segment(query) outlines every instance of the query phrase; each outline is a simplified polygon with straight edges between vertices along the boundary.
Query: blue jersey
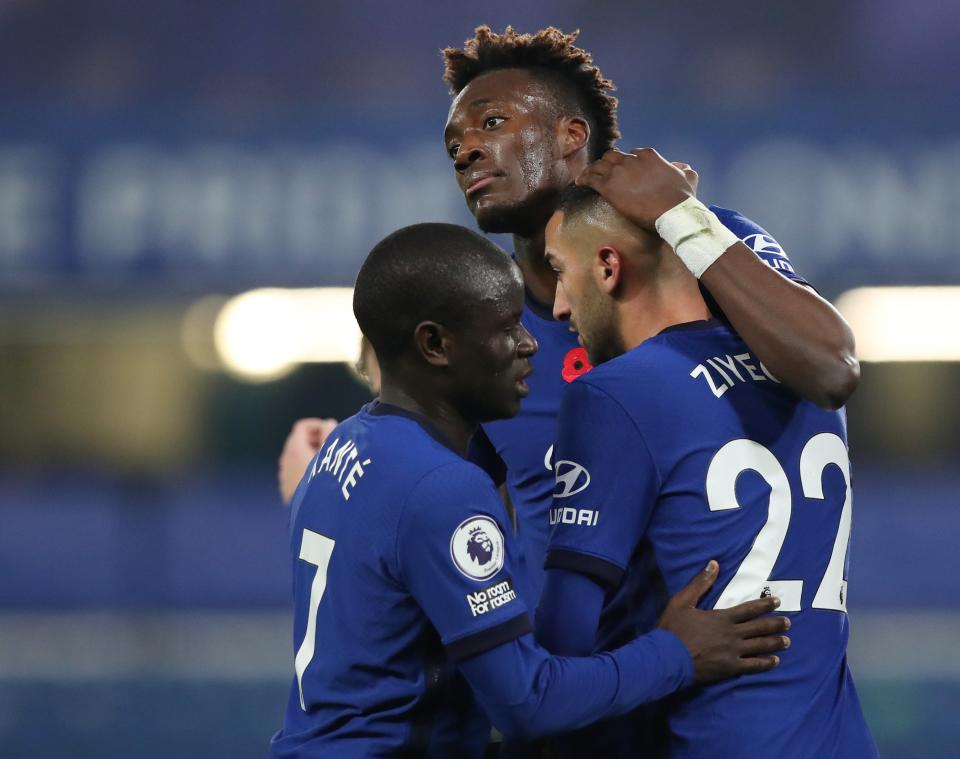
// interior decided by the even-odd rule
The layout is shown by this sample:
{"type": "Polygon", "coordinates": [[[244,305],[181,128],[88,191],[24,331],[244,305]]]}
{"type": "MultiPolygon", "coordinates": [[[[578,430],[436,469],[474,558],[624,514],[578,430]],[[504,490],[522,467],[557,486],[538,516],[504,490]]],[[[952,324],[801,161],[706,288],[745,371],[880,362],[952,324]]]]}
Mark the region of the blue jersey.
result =
{"type": "MultiPolygon", "coordinates": [[[[533,601],[538,598],[543,582],[543,564],[550,528],[549,513],[554,485],[552,455],[562,394],[565,387],[590,369],[586,354],[566,322],[558,322],[552,318],[550,307],[538,303],[528,295],[521,323],[538,340],[539,350],[531,359],[534,371],[527,381],[531,392],[515,418],[487,423],[471,448],[471,457],[495,475],[497,467],[505,465],[505,471],[498,480],[505,480],[510,498],[516,511],[525,572],[530,581],[533,601]]],[[[805,284],[776,240],[763,229],[735,211],[711,206],[721,221],[771,267],[786,277],[805,284]]],[[[705,290],[704,295],[713,312],[722,319],[723,315],[705,290]]]]}
{"type": "MultiPolygon", "coordinates": [[[[552,455],[561,396],[564,387],[590,368],[586,353],[567,323],[553,320],[549,307],[536,302],[528,294],[520,323],[538,340],[538,352],[529,359],[534,371],[528,378],[529,396],[523,400],[517,417],[485,423],[472,444],[470,456],[479,462],[484,461],[483,448],[491,445],[505,467],[505,480],[509,496],[517,514],[517,529],[525,575],[531,585],[532,599],[536,599],[543,582],[543,562],[549,535],[548,513],[553,491],[552,455]]],[[[485,461],[484,468],[490,471],[491,465],[485,461]]]]}
{"type": "Polygon", "coordinates": [[[313,461],[295,496],[291,513],[291,545],[293,562],[295,672],[283,726],[271,743],[272,757],[337,757],[482,755],[490,724],[476,706],[464,679],[453,671],[454,663],[518,638],[531,630],[527,610],[514,584],[512,536],[501,499],[486,473],[454,452],[427,421],[389,405],[375,402],[338,426],[313,461]]]}
{"type": "MultiPolygon", "coordinates": [[[[847,665],[847,557],[851,519],[850,473],[844,412],[828,412],[795,397],[767,371],[738,336],[716,320],[673,327],[579,379],[565,392],[555,453],[556,488],[547,565],[584,573],[611,588],[628,586],[639,557],[652,557],[665,593],[673,596],[712,558],[720,563],[720,576],[701,606],[722,609],[772,593],[783,600],[779,610],[792,616],[791,646],[773,671],[685,691],[667,702],[672,757],[748,757],[769,754],[784,757],[871,757],[876,755],[847,665]]],[[[647,564],[640,571],[647,584],[647,564]]]]}

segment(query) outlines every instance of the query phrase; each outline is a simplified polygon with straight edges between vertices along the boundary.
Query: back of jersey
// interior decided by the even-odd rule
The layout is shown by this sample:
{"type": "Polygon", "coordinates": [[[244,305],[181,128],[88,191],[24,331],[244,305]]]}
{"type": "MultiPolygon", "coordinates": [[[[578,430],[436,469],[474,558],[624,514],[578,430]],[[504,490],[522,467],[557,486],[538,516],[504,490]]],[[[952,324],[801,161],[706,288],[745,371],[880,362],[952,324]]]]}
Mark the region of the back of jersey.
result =
{"type": "Polygon", "coordinates": [[[271,742],[272,757],[446,755],[455,748],[467,757],[483,752],[490,724],[475,705],[466,683],[453,669],[456,647],[473,645],[503,619],[526,613],[519,600],[489,610],[469,607],[470,595],[491,582],[505,588],[501,602],[510,602],[516,593],[500,573],[508,570],[502,515],[489,510],[503,508],[492,484],[481,470],[461,458],[425,423],[393,407],[375,403],[339,425],[313,461],[293,501],[291,517],[294,587],[294,677],[283,728],[271,742]],[[458,570],[454,558],[467,568],[458,570]]]}
{"type": "Polygon", "coordinates": [[[791,617],[791,645],[775,670],[681,693],[670,702],[671,757],[753,757],[769,753],[782,757],[855,757],[876,755],[846,663],[848,550],[851,525],[850,469],[843,412],[827,412],[799,399],[782,386],[734,333],[713,321],[671,328],[574,383],[581,413],[578,424],[594,430],[593,439],[603,443],[600,456],[570,442],[586,433],[564,434],[562,421],[558,450],[589,472],[589,486],[578,499],[588,498],[593,512],[581,517],[579,503],[570,505],[581,524],[559,525],[550,549],[586,552],[628,573],[640,541],[648,540],[670,596],[678,591],[712,558],[720,563],[720,576],[700,607],[721,609],[770,594],[783,600],[779,611],[791,617]]]}

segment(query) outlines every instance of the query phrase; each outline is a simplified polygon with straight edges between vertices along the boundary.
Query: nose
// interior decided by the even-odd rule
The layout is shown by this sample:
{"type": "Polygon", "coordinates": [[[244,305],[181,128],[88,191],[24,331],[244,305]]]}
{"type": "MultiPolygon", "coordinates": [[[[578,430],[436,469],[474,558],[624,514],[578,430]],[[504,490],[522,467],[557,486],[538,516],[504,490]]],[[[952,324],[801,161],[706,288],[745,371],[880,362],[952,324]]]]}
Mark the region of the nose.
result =
{"type": "Polygon", "coordinates": [[[562,285],[558,279],[555,295],[553,310],[553,316],[555,320],[560,321],[569,320],[571,313],[570,305],[566,298],[562,285]]]}
{"type": "Polygon", "coordinates": [[[456,171],[461,173],[474,163],[486,157],[487,153],[478,136],[478,133],[474,130],[468,130],[464,135],[456,156],[454,163],[456,171]]]}
{"type": "Polygon", "coordinates": [[[535,354],[538,350],[538,343],[535,337],[521,324],[522,335],[517,347],[518,356],[522,358],[529,358],[535,354]]]}

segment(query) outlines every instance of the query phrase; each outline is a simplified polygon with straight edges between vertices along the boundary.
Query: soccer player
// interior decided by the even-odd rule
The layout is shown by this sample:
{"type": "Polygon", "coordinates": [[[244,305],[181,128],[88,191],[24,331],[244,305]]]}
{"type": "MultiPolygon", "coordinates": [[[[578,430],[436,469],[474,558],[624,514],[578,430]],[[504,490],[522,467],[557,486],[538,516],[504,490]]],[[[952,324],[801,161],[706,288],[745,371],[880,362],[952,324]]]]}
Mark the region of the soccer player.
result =
{"type": "MultiPolygon", "coordinates": [[[[445,131],[445,146],[453,161],[457,182],[482,231],[511,233],[527,293],[523,322],[540,343],[530,396],[517,419],[483,426],[492,446],[477,441],[477,458],[491,458],[494,451],[506,465],[506,482],[520,520],[520,529],[535,582],[541,571],[554,475],[549,454],[556,430],[556,416],[563,387],[589,368],[585,355],[564,325],[555,323],[550,313],[556,284],[553,273],[543,263],[543,231],[559,192],[617,140],[616,99],[609,94],[614,85],[595,66],[589,53],[575,46],[576,35],[549,28],[533,34],[518,34],[509,28],[501,35],[481,26],[463,48],[445,49],[445,77],[454,95],[445,131]]],[[[775,240],[764,230],[733,211],[715,208],[718,217],[746,245],[734,245],[699,276],[708,301],[717,314],[730,322],[771,372],[802,397],[824,407],[839,408],[854,390],[859,376],[851,332],[839,313],[807,287],[775,240]]],[[[333,425],[327,420],[311,420],[295,426],[286,444],[280,491],[291,493],[319,443],[333,425]]]]}
{"type": "Polygon", "coordinates": [[[507,735],[530,737],[576,727],[699,682],[768,671],[779,663],[775,653],[786,647],[787,618],[765,615],[777,606],[773,597],[755,600],[726,611],[703,611],[694,607],[719,571],[713,560],[668,605],[658,629],[611,652],[580,658],[551,657],[532,640],[528,591],[514,564],[516,547],[503,504],[487,474],[463,457],[478,422],[517,414],[537,344],[521,323],[524,293],[520,271],[505,253],[475,232],[449,224],[420,224],[394,232],[373,249],[357,277],[354,312],[382,367],[380,398],[337,426],[314,459],[292,502],[291,521],[295,605],[294,624],[295,670],[283,727],[270,743],[273,757],[479,756],[486,746],[490,719],[507,735]]]}
{"type": "MultiPolygon", "coordinates": [[[[609,94],[614,85],[595,66],[589,53],[574,45],[576,36],[550,27],[534,34],[519,34],[508,28],[502,35],[480,26],[463,47],[444,50],[445,78],[454,96],[445,128],[445,147],[453,163],[455,178],[481,231],[512,233],[515,258],[523,274],[526,296],[523,324],[537,338],[540,348],[532,360],[537,370],[530,380],[530,394],[516,418],[485,424],[472,453],[492,473],[499,467],[517,514],[526,567],[535,586],[541,585],[554,480],[552,450],[562,389],[590,367],[585,354],[566,327],[551,318],[556,276],[543,262],[543,233],[559,193],[617,140],[616,99],[609,94]]],[[[839,408],[854,390],[859,376],[851,332],[838,312],[806,286],[774,239],[758,226],[733,211],[714,208],[722,223],[747,244],[733,245],[699,276],[707,299],[717,315],[729,321],[774,375],[804,398],[824,407],[839,408]]],[[[288,445],[299,456],[280,488],[291,493],[316,447],[309,445],[322,432],[319,422],[294,428],[288,445]]]]}
{"type": "MultiPolygon", "coordinates": [[[[481,26],[462,49],[445,49],[445,78],[454,96],[444,133],[445,144],[468,206],[482,231],[513,234],[514,255],[523,273],[527,296],[523,323],[539,342],[530,395],[516,418],[483,425],[483,431],[506,466],[506,480],[511,501],[515,506],[529,573],[539,585],[549,529],[548,515],[555,474],[550,453],[556,433],[556,419],[563,387],[589,368],[585,354],[565,326],[550,315],[556,284],[555,275],[544,263],[544,229],[562,189],[572,182],[617,140],[616,101],[609,93],[613,86],[593,63],[590,54],[574,45],[576,35],[549,28],[532,35],[519,35],[509,28],[501,35],[481,26]]],[[[851,333],[838,311],[805,286],[776,242],[764,230],[735,212],[714,208],[722,223],[747,244],[734,244],[699,276],[718,308],[775,376],[806,398],[822,406],[840,407],[854,388],[858,375],[851,333]]]]}
{"type": "Polygon", "coordinates": [[[563,398],[555,453],[558,482],[551,519],[554,524],[547,555],[547,578],[537,618],[537,637],[550,651],[573,655],[592,653],[605,632],[600,618],[629,614],[632,591],[638,570],[641,585],[662,584],[672,593],[700,562],[716,555],[722,567],[718,583],[704,598],[705,607],[720,609],[775,593],[792,616],[792,651],[778,670],[750,679],[691,689],[669,702],[670,757],[876,757],[847,664],[847,556],[851,519],[850,473],[844,412],[821,409],[784,387],[736,333],[713,318],[689,266],[708,266],[730,246],[730,232],[695,198],[683,174],[649,149],[632,155],[610,153],[580,181],[611,191],[611,183],[632,189],[622,204],[645,229],[629,221],[589,186],[565,193],[546,229],[546,258],[558,277],[553,315],[575,329],[595,368],[568,388],[563,398]],[[635,563],[652,552],[657,578],[651,581],[635,563]]]}

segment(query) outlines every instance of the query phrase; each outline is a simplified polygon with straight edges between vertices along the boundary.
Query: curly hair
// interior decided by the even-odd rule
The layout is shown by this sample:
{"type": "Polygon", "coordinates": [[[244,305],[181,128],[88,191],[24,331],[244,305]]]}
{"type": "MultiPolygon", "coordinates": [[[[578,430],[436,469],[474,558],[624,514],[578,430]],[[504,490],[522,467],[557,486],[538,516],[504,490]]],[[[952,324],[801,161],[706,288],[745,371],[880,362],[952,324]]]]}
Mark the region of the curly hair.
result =
{"type": "Polygon", "coordinates": [[[568,34],[552,26],[532,34],[519,34],[509,25],[501,35],[484,25],[476,28],[474,37],[465,41],[463,48],[446,48],[442,51],[445,67],[443,78],[449,85],[451,95],[457,95],[477,76],[498,68],[521,68],[534,71],[537,76],[552,86],[559,112],[567,114],[573,113],[586,118],[591,127],[590,148],[591,159],[599,158],[620,136],[616,115],[617,99],[609,93],[616,88],[612,81],[604,77],[588,52],[574,45],[580,30],[568,34]]]}

